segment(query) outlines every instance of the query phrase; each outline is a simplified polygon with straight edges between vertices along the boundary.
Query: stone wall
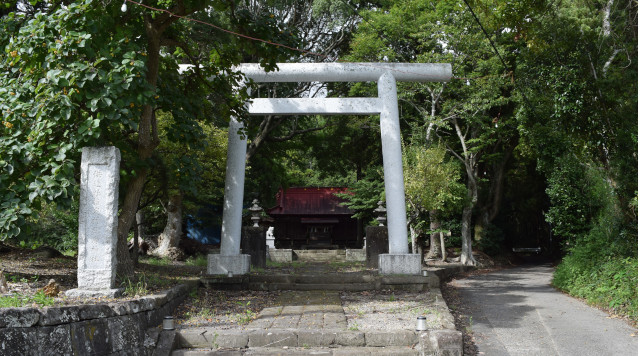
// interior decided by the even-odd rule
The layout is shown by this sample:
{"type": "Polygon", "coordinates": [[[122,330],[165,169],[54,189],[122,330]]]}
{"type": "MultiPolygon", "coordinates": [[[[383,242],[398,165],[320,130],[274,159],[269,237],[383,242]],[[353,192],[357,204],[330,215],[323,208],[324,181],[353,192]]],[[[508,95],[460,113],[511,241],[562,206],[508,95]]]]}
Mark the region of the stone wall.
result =
{"type": "Polygon", "coordinates": [[[197,287],[197,282],[177,286],[165,292],[128,301],[98,304],[40,308],[0,308],[0,355],[138,355],[151,355],[155,348],[160,330],[157,326],[161,325],[163,317],[170,314],[186,297],[191,289],[197,287]]]}

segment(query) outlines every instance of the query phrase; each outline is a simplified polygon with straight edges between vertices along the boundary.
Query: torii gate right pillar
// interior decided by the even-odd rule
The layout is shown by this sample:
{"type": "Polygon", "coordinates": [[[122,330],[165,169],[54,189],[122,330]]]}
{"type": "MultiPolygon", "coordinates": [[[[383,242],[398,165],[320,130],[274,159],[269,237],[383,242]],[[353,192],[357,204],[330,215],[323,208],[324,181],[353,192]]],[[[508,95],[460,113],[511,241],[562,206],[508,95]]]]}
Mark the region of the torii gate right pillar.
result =
{"type": "Polygon", "coordinates": [[[378,265],[380,274],[403,274],[420,275],[422,268],[420,254],[410,254],[408,248],[404,183],[402,162],[401,139],[396,81],[393,75],[389,72],[384,72],[378,80],[378,94],[381,106],[380,115],[380,126],[385,184],[385,194],[387,205],[387,213],[389,248],[389,253],[379,255],[378,265]]]}

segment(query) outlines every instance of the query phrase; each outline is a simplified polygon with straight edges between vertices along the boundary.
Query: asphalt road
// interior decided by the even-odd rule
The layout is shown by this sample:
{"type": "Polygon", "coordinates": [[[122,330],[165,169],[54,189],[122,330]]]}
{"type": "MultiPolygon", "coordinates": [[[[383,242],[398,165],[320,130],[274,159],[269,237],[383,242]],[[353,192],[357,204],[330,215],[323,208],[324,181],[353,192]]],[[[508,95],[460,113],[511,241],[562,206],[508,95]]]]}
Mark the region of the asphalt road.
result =
{"type": "Polygon", "coordinates": [[[542,355],[546,356],[559,355],[599,356],[610,355],[638,355],[637,329],[630,326],[623,320],[612,318],[605,313],[558,291],[549,285],[553,269],[549,264],[540,266],[524,266],[461,279],[453,282],[458,291],[464,308],[462,312],[471,318],[471,330],[480,355],[500,356],[505,355],[542,355]]]}

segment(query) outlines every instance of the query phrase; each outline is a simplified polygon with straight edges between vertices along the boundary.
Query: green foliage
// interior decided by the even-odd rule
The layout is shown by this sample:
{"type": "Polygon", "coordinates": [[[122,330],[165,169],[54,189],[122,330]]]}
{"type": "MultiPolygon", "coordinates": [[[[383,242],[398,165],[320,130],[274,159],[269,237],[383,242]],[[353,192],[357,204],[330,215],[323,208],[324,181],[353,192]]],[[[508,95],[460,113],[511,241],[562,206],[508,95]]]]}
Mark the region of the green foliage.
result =
{"type": "Polygon", "coordinates": [[[53,202],[43,203],[42,207],[34,214],[28,218],[26,224],[19,235],[11,240],[23,247],[31,247],[35,248],[44,245],[52,247],[59,251],[72,255],[77,254],[78,244],[78,213],[79,205],[77,200],[72,200],[69,207],[61,206],[53,202]]]}
{"type": "Polygon", "coordinates": [[[42,307],[50,306],[54,304],[54,299],[45,295],[43,291],[39,291],[32,296],[25,295],[18,293],[14,293],[11,295],[4,296],[0,296],[0,308],[21,307],[27,306],[35,303],[36,304],[42,307]]]}
{"type": "Polygon", "coordinates": [[[410,203],[409,208],[424,211],[439,210],[437,211],[454,210],[459,207],[465,192],[464,184],[459,183],[460,177],[459,166],[454,162],[447,162],[445,157],[446,151],[443,147],[434,145],[428,148],[420,145],[407,145],[403,154],[404,164],[405,192],[410,203]]]}
{"type": "Polygon", "coordinates": [[[378,207],[378,201],[384,201],[384,182],[381,170],[372,168],[365,173],[364,179],[359,180],[349,186],[350,193],[340,193],[336,195],[346,200],[345,205],[357,213],[352,216],[355,218],[361,218],[367,222],[374,219],[373,211],[378,207]]]}
{"type": "Polygon", "coordinates": [[[160,258],[153,256],[149,256],[139,261],[153,266],[166,266],[170,264],[171,262],[172,261],[168,258],[160,258]]]}
{"type": "Polygon", "coordinates": [[[573,295],[584,298],[593,303],[637,320],[638,259],[637,255],[638,241],[634,230],[637,226],[630,226],[624,213],[619,209],[614,190],[602,178],[602,171],[587,169],[586,181],[590,183],[584,193],[598,209],[587,222],[586,232],[568,244],[568,252],[554,274],[553,285],[573,295]]]}
{"type": "Polygon", "coordinates": [[[39,199],[50,200],[67,198],[74,183],[74,166],[78,159],[80,147],[97,143],[97,139],[105,127],[115,125],[130,129],[135,128],[134,118],[140,106],[150,100],[152,95],[145,81],[145,53],[124,33],[112,34],[111,29],[117,20],[91,0],[71,3],[67,6],[53,5],[50,14],[40,13],[33,15],[12,13],[0,19],[0,49],[6,54],[0,58],[0,108],[3,119],[0,133],[0,239],[18,235],[33,202],[39,199]]]}
{"type": "Polygon", "coordinates": [[[491,256],[496,256],[500,254],[504,249],[504,245],[505,237],[503,231],[498,227],[492,224],[490,224],[484,228],[480,240],[476,242],[476,247],[485,253],[491,256]]]}
{"type": "Polygon", "coordinates": [[[547,221],[552,224],[553,234],[563,242],[564,246],[572,247],[578,239],[588,233],[601,210],[606,207],[608,211],[603,214],[619,215],[619,210],[615,201],[614,191],[607,185],[602,173],[590,165],[580,163],[574,156],[566,155],[558,159],[557,167],[550,175],[548,179],[548,187],[546,191],[549,197],[551,205],[546,215],[547,221]]]}
{"type": "Polygon", "coordinates": [[[589,302],[611,310],[618,314],[625,315],[637,321],[638,317],[638,258],[626,257],[612,257],[590,256],[597,259],[597,263],[584,264],[583,253],[579,247],[574,250],[575,255],[568,255],[558,267],[553,277],[553,285],[575,296],[585,299],[589,302]]]}
{"type": "Polygon", "coordinates": [[[234,317],[237,323],[241,325],[245,325],[249,323],[257,317],[257,313],[250,309],[249,306],[251,302],[247,301],[248,302],[236,302],[245,310],[240,313],[236,313],[234,317]]]}
{"type": "Polygon", "coordinates": [[[124,294],[130,297],[136,296],[140,296],[145,295],[149,293],[146,276],[143,273],[138,276],[132,277],[125,277],[121,283],[121,287],[124,288],[124,294]]]}
{"type": "Polygon", "coordinates": [[[193,256],[188,258],[185,262],[185,264],[189,266],[193,266],[206,267],[208,263],[207,256],[205,255],[196,255],[198,256],[193,256]]]}

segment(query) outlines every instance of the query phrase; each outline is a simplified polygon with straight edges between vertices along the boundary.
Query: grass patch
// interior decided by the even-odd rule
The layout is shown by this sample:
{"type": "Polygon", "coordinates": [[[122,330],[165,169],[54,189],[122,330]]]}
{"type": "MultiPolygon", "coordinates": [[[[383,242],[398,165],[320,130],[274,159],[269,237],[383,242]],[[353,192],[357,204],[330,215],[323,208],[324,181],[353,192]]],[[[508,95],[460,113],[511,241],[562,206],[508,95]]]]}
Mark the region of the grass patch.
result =
{"type": "Polygon", "coordinates": [[[269,260],[266,261],[266,266],[270,268],[280,268],[286,266],[287,264],[283,262],[280,262],[269,260]]]}
{"type": "Polygon", "coordinates": [[[357,271],[361,270],[365,268],[365,263],[360,261],[347,261],[343,262],[339,261],[334,261],[329,263],[330,268],[331,268],[336,271],[344,271],[342,272],[351,271],[357,271]]]}
{"type": "Polygon", "coordinates": [[[257,315],[256,313],[252,311],[249,307],[250,303],[250,301],[246,301],[248,302],[236,302],[245,309],[243,312],[239,313],[236,314],[234,318],[239,325],[245,325],[251,322],[257,315]]]}
{"type": "Polygon", "coordinates": [[[299,269],[303,268],[306,264],[306,263],[302,261],[282,262],[276,262],[269,260],[268,259],[266,264],[268,268],[288,268],[299,269]]]}
{"type": "Polygon", "coordinates": [[[166,266],[170,265],[172,261],[170,259],[166,258],[160,258],[153,256],[149,256],[140,260],[140,262],[155,266],[166,266]]]}
{"type": "Polygon", "coordinates": [[[38,291],[35,295],[29,296],[17,293],[13,293],[12,295],[0,297],[0,308],[18,307],[22,307],[28,305],[36,304],[42,307],[50,306],[54,304],[54,299],[45,295],[43,291],[38,291]]]}
{"type": "Polygon", "coordinates": [[[207,267],[208,261],[207,256],[205,255],[197,255],[199,256],[194,256],[190,257],[185,261],[185,265],[190,266],[207,267]]]}
{"type": "Polygon", "coordinates": [[[128,296],[138,296],[145,295],[149,293],[146,276],[143,273],[137,276],[132,278],[127,277],[122,281],[121,286],[124,290],[124,294],[128,296]]]}

